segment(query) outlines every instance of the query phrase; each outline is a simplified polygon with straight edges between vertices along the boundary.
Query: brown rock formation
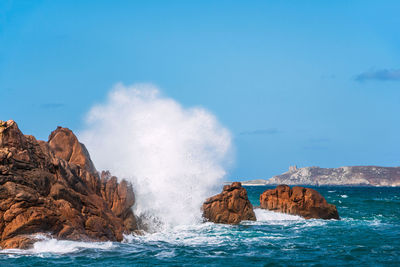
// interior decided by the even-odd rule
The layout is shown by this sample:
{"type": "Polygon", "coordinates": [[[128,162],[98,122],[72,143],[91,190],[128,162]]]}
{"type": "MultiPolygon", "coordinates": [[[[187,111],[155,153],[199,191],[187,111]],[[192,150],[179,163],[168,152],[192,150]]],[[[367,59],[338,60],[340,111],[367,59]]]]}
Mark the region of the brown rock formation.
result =
{"type": "Polygon", "coordinates": [[[203,216],[206,220],[217,223],[233,224],[237,224],[244,220],[256,220],[255,214],[253,210],[253,207],[248,198],[246,189],[242,187],[240,182],[235,182],[230,185],[226,185],[223,187],[223,191],[219,194],[209,198],[205,201],[202,208],[203,210],[203,216]]]}
{"type": "Polygon", "coordinates": [[[73,163],[90,172],[97,172],[90,158],[90,156],[85,146],[81,144],[71,130],[67,128],[63,128],[58,126],[56,130],[51,133],[49,137],[48,143],[53,152],[54,152],[55,156],[63,159],[69,163],[73,163]]]}
{"type": "Polygon", "coordinates": [[[267,190],[260,195],[260,204],[261,208],[284,213],[302,216],[307,219],[313,218],[330,219],[340,219],[336,207],[336,206],[327,203],[324,197],[314,189],[294,186],[293,189],[286,185],[280,185],[273,189],[267,190]]]}
{"type": "Polygon", "coordinates": [[[131,207],[134,203],[134,195],[131,185],[124,181],[118,183],[116,177],[111,177],[110,173],[103,173],[101,180],[84,145],[79,143],[75,135],[68,129],[59,127],[49,135],[49,142],[39,141],[32,136],[23,135],[14,121],[10,120],[6,122],[0,121],[0,248],[28,248],[35,239],[30,234],[41,233],[47,233],[58,239],[98,241],[110,240],[115,241],[121,241],[124,233],[129,233],[136,229],[136,222],[131,207]]]}

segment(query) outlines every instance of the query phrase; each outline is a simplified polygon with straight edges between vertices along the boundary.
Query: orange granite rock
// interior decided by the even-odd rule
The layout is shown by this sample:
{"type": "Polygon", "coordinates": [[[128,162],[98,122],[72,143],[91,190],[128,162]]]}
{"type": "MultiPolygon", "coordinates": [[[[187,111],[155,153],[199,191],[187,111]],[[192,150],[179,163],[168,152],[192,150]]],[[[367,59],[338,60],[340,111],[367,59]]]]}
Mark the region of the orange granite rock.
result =
{"type": "Polygon", "coordinates": [[[253,207],[248,198],[246,189],[242,187],[240,182],[235,182],[230,185],[225,185],[222,192],[219,194],[207,199],[204,203],[202,208],[203,210],[203,216],[206,220],[217,223],[232,224],[237,224],[244,220],[256,220],[255,214],[253,210],[253,207]]]}
{"type": "Polygon", "coordinates": [[[116,241],[121,241],[124,233],[129,233],[137,229],[136,220],[131,208],[135,202],[132,186],[125,181],[117,182],[117,178],[106,174],[101,178],[96,170],[84,145],[80,143],[72,131],[66,128],[59,127],[49,135],[49,142],[35,140],[33,136],[23,135],[14,121],[10,120],[6,122],[0,121],[0,248],[26,248],[32,245],[34,240],[33,233],[48,233],[54,238],[74,240],[103,241],[107,240],[116,241]]]}
{"type": "Polygon", "coordinates": [[[280,185],[273,189],[267,190],[260,195],[260,206],[261,208],[284,213],[302,216],[307,219],[313,218],[328,219],[339,219],[338,211],[334,205],[328,203],[322,195],[314,189],[301,187],[296,186],[292,188],[286,185],[280,185]]]}

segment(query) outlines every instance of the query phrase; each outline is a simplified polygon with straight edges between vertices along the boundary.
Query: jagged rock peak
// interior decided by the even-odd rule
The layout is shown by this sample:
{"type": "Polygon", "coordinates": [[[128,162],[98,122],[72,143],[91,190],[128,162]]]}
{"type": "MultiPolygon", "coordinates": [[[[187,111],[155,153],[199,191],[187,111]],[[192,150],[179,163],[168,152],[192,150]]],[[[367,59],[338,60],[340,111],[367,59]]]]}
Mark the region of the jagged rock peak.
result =
{"type": "Polygon", "coordinates": [[[69,163],[75,164],[91,172],[96,172],[96,170],[88,152],[84,144],[80,143],[74,133],[70,129],[59,126],[49,135],[48,143],[51,149],[52,149],[56,156],[63,159],[69,163]]]}
{"type": "Polygon", "coordinates": [[[19,129],[17,124],[16,122],[12,120],[4,121],[0,120],[0,146],[6,147],[11,146],[15,146],[13,147],[20,145],[20,146],[25,144],[24,140],[23,135],[19,129]]]}

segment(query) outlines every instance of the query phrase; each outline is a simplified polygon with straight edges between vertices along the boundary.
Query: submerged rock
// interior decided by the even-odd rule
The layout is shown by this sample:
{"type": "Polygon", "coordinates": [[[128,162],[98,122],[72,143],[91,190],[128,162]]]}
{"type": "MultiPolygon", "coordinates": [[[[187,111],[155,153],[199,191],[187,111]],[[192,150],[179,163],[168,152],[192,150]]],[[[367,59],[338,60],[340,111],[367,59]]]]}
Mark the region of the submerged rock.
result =
{"type": "Polygon", "coordinates": [[[72,131],[66,128],[59,127],[50,134],[48,142],[36,140],[33,136],[23,135],[14,121],[10,120],[6,122],[0,121],[0,248],[29,248],[35,239],[31,236],[36,233],[46,233],[55,238],[61,239],[95,241],[121,241],[124,233],[129,233],[137,229],[135,217],[131,209],[135,201],[132,186],[125,181],[117,182],[117,178],[112,176],[108,173],[103,173],[101,178],[96,170],[84,145],[80,143],[72,131]]]}
{"type": "Polygon", "coordinates": [[[260,206],[261,208],[284,213],[302,216],[307,219],[313,218],[328,219],[339,219],[339,215],[335,205],[329,204],[321,194],[314,189],[301,187],[296,186],[292,188],[286,185],[280,185],[273,189],[264,191],[260,196],[260,206]]]}
{"type": "Polygon", "coordinates": [[[230,185],[225,185],[222,192],[219,194],[209,198],[205,201],[202,208],[203,210],[203,216],[206,220],[217,223],[232,224],[237,224],[244,220],[251,220],[255,221],[256,217],[254,212],[253,207],[248,198],[246,189],[242,187],[240,182],[235,182],[230,185]]]}

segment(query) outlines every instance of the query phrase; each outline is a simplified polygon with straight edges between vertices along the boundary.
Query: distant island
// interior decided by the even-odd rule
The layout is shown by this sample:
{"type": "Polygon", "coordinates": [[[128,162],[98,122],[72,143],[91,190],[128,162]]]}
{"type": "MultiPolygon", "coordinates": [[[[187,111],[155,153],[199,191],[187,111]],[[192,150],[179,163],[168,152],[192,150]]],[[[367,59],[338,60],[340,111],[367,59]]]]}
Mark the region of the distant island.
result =
{"type": "Polygon", "coordinates": [[[400,167],[361,166],[352,166],[336,168],[322,168],[314,166],[312,167],[297,168],[297,166],[290,166],[288,172],[273,177],[269,179],[260,179],[244,181],[241,183],[244,185],[276,185],[280,184],[295,185],[311,185],[316,186],[329,185],[352,186],[400,186],[400,167]]]}

